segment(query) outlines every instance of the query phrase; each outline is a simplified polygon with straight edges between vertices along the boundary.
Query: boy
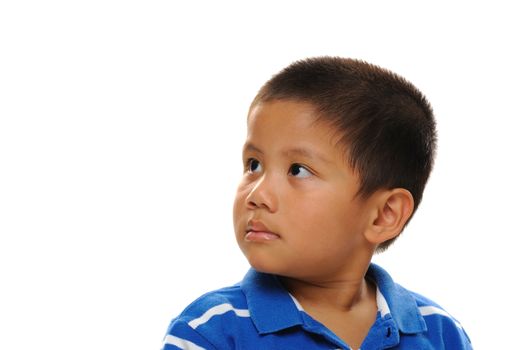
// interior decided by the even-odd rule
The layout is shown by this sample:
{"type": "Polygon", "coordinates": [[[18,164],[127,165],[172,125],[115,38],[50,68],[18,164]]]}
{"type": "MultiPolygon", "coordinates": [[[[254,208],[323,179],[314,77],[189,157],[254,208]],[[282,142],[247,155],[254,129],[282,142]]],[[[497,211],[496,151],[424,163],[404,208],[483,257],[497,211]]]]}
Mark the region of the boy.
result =
{"type": "Polygon", "coordinates": [[[361,61],[332,57],[321,57],[295,62],[268,81],[260,90],[250,107],[248,116],[247,139],[243,149],[244,173],[234,202],[234,226],[238,244],[252,267],[241,283],[204,295],[189,306],[171,324],[164,342],[164,349],[363,349],[471,349],[471,344],[460,324],[433,302],[394,283],[385,270],[371,263],[373,253],[384,250],[397,238],[417,208],[432,167],[436,140],[435,122],[431,108],[423,95],[410,83],[391,72],[361,61]]]}

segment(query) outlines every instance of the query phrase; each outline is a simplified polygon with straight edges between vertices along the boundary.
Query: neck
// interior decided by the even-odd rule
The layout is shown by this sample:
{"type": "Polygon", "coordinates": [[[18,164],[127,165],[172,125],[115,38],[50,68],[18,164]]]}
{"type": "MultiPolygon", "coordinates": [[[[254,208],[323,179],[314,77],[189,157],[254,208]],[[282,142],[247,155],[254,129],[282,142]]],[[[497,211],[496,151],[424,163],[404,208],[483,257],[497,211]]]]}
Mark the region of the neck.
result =
{"type": "Polygon", "coordinates": [[[287,277],[281,277],[281,280],[285,287],[298,301],[303,307],[316,306],[316,308],[320,308],[346,312],[351,311],[355,306],[360,304],[365,301],[370,301],[375,300],[376,288],[373,283],[366,280],[365,275],[368,265],[361,267],[357,267],[340,277],[328,279],[322,278],[304,278],[300,279],[287,277]]]}

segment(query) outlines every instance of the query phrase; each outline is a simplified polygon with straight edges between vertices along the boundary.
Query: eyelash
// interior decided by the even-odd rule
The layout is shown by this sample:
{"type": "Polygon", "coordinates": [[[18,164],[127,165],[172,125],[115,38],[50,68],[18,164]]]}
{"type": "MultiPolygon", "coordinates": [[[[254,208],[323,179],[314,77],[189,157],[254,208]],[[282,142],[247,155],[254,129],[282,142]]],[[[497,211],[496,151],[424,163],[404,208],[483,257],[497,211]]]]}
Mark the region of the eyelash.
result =
{"type": "Polygon", "coordinates": [[[259,162],[257,163],[261,164],[257,159],[253,158],[249,158],[245,163],[245,170],[246,172],[253,173],[254,170],[251,169],[253,162],[259,162]]]}
{"type": "MultiPolygon", "coordinates": [[[[251,174],[255,173],[255,168],[253,171],[252,168],[254,162],[258,162],[258,166],[261,166],[261,164],[257,159],[253,158],[248,158],[245,164],[245,171],[251,174]]],[[[307,167],[299,163],[294,163],[289,167],[288,174],[295,177],[299,177],[295,175],[292,175],[291,172],[294,167],[305,169],[310,175],[314,175],[313,171],[307,167]]]]}

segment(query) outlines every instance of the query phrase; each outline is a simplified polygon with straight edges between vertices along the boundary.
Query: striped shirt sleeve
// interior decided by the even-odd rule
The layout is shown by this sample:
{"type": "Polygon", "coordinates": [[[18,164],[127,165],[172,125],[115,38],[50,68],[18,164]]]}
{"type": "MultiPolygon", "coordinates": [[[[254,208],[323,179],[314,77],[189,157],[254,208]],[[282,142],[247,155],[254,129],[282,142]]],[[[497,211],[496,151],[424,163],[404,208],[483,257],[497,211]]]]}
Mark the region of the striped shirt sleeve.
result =
{"type": "Polygon", "coordinates": [[[195,329],[191,327],[185,322],[179,319],[175,319],[171,324],[162,344],[162,350],[213,350],[217,349],[198,333],[195,329]]]}

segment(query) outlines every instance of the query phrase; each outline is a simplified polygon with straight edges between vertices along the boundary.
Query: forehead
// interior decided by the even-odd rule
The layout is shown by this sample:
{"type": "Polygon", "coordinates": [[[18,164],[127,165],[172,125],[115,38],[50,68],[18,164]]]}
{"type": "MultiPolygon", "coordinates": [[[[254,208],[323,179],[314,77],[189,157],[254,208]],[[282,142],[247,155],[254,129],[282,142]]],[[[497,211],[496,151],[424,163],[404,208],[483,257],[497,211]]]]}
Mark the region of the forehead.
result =
{"type": "Polygon", "coordinates": [[[256,104],[249,112],[247,123],[247,144],[261,149],[264,148],[270,149],[275,148],[315,148],[319,151],[330,153],[335,152],[338,156],[342,156],[342,150],[338,144],[339,134],[336,129],[320,118],[316,107],[309,103],[305,102],[290,100],[275,100],[256,104]]]}
{"type": "Polygon", "coordinates": [[[247,120],[247,129],[249,134],[261,131],[270,130],[285,129],[289,132],[298,136],[307,135],[311,132],[316,131],[319,133],[326,133],[327,136],[334,135],[336,130],[322,121],[316,108],[313,104],[307,102],[292,100],[272,100],[267,102],[261,102],[255,105],[250,109],[247,120]]]}

